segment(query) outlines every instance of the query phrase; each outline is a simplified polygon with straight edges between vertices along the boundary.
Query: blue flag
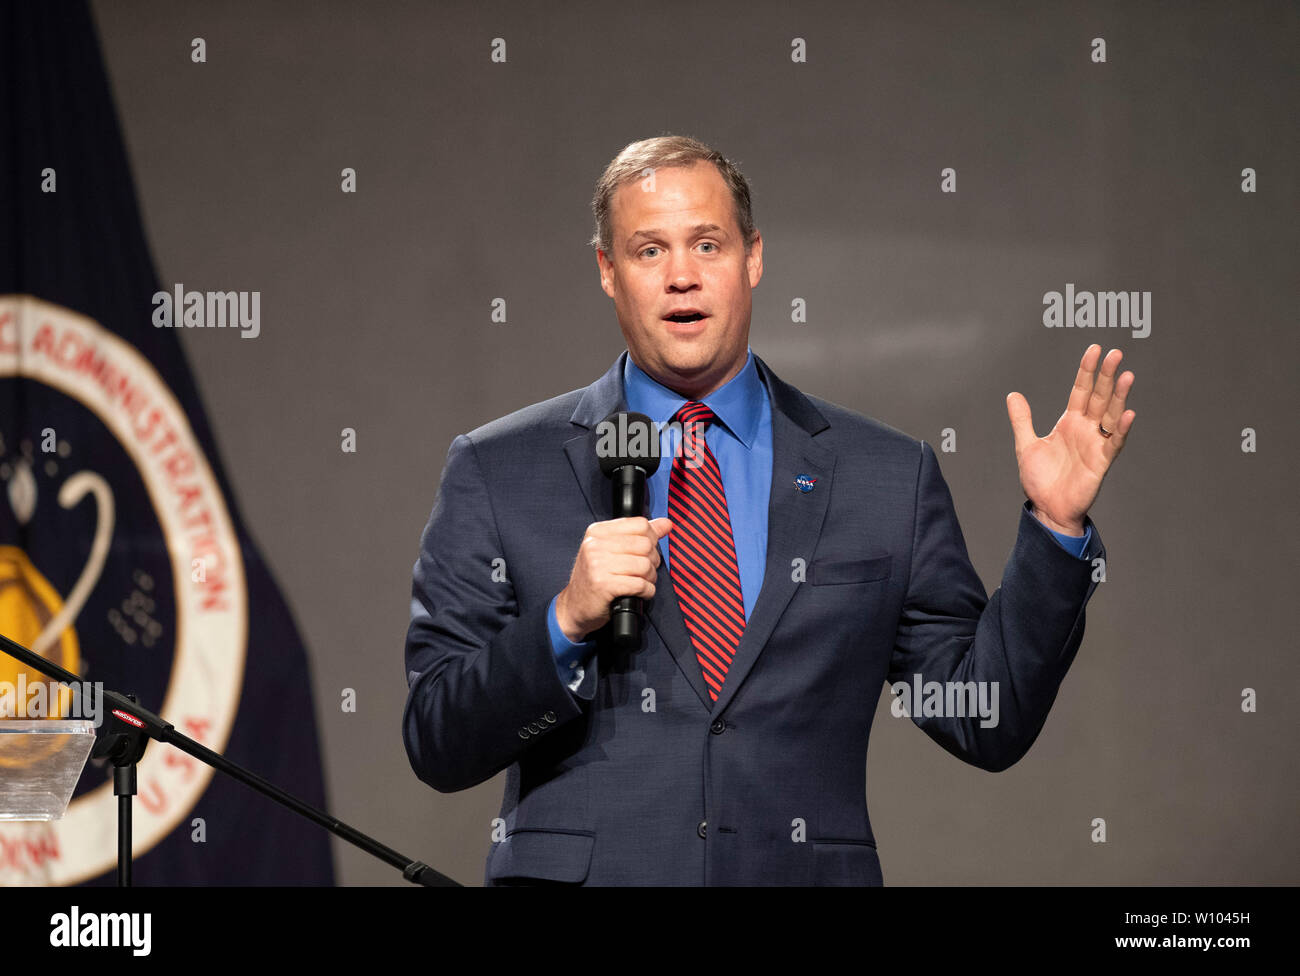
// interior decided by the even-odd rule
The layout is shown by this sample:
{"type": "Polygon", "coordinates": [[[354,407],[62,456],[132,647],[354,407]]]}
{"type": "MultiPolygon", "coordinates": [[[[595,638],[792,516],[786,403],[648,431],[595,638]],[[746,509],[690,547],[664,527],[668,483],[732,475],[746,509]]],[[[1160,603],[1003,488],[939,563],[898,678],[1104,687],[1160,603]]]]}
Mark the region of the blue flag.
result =
{"type": "MultiPolygon", "coordinates": [[[[291,615],[241,519],[175,330],[154,325],[164,287],[156,279],[91,17],[85,3],[6,3],[0,22],[0,632],[104,687],[131,694],[185,733],[316,807],[325,803],[305,649],[291,615]]],[[[174,749],[154,742],[141,762],[134,820],[136,884],[333,884],[328,833],[174,749]]],[[[116,853],[116,807],[109,766],[89,762],[61,821],[0,823],[0,884],[112,884],[116,853]]],[[[45,681],[0,653],[0,689],[45,681]]],[[[19,701],[33,719],[67,714],[67,701],[19,701]]]]}

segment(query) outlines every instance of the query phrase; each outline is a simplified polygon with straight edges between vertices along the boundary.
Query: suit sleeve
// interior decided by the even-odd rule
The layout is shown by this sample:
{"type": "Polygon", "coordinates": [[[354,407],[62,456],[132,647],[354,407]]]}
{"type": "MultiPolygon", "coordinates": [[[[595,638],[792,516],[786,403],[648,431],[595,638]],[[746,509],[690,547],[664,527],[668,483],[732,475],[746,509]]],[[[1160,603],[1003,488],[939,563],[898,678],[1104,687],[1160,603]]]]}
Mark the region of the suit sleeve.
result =
{"type": "MultiPolygon", "coordinates": [[[[593,689],[586,687],[572,693],[560,679],[550,641],[546,602],[521,612],[509,577],[509,565],[493,561],[505,559],[488,491],[470,438],[461,434],[451,445],[432,513],[422,535],[419,557],[414,567],[410,618],[405,647],[408,696],[403,715],[403,738],[412,767],[421,780],[445,793],[476,786],[506,767],[555,728],[579,716],[593,689]]],[[[595,667],[585,674],[583,686],[595,683],[595,667]]]]}
{"type": "Polygon", "coordinates": [[[1084,608],[1096,587],[1093,560],[1105,556],[1098,531],[1089,518],[1088,549],[1079,556],[1065,551],[1030,513],[1028,501],[1022,506],[1017,538],[999,587],[989,599],[970,561],[950,495],[932,448],[922,441],[916,500],[912,559],[902,615],[889,670],[889,683],[902,682],[912,689],[936,681],[946,689],[952,681],[968,696],[972,688],[996,706],[996,722],[966,707],[964,716],[951,713],[959,709],[938,709],[945,714],[926,715],[921,702],[911,701],[911,720],[954,756],[981,768],[996,772],[1010,767],[1026,753],[1041,731],[1060,685],[1080,645],[1084,630],[1084,608]]]}

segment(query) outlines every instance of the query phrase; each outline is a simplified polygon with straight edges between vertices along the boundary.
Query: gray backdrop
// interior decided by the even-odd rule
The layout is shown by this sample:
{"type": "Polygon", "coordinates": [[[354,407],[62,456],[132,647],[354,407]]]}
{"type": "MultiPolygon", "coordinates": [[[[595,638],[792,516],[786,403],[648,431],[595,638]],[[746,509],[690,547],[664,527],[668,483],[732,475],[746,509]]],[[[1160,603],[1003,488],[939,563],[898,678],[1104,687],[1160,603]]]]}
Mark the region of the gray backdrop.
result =
{"type": "MultiPolygon", "coordinates": [[[[486,420],[594,380],[623,347],[589,247],[591,187],[605,163],[628,141],[670,131],[697,136],[736,160],[752,182],[767,271],[756,293],[751,344],[785,380],[940,445],[944,427],[956,430],[957,451],[939,454],[977,568],[991,591],[1013,542],[1020,494],[1004,394],[1025,392],[1042,435],[1061,413],[1080,353],[1094,339],[1121,347],[1136,376],[1136,426],[1092,513],[1110,553],[1108,578],[1090,603],[1086,639],[1038,743],[1016,767],[994,775],[960,763],[880,702],[868,763],[870,810],[887,884],[1297,882],[1296,642],[1289,616],[1297,574],[1296,463],[1297,9],[1289,3],[1172,4],[700,3],[549,5],[520,3],[93,3],[163,286],[262,291],[262,336],[188,329],[182,336],[242,508],[297,617],[308,646],[332,813],[467,883],[479,883],[503,781],[444,796],[417,781],[402,749],[403,647],[413,564],[449,441],[486,420]],[[1043,328],[1042,297],[1070,281],[1080,289],[1151,291],[1151,335],[1043,328]],[[191,38],[207,41],[207,64],[190,62],[191,38]],[[342,168],[356,168],[358,192],[340,192],[342,168]],[[356,428],[358,453],[340,451],[342,428],[356,428]],[[358,712],[341,712],[341,688],[356,689],[358,712]],[[956,169],[957,193],[939,192],[943,168],[956,169]],[[807,300],[808,322],[790,322],[793,299],[807,300]],[[1242,689],[1258,690],[1258,712],[1242,712],[1242,689]],[[807,40],[807,63],[791,62],[792,39],[807,40]],[[508,323],[490,321],[496,297],[507,301],[508,323]],[[1257,171],[1258,192],[1241,192],[1244,168],[1257,171]],[[1106,39],[1106,63],[1092,61],[1092,38],[1106,39]],[[1242,452],[1244,427],[1257,431],[1258,451],[1242,452]],[[1093,818],[1106,820],[1107,842],[1091,841],[1093,818]],[[489,58],[496,37],[506,40],[506,63],[489,58]]],[[[342,883],[401,883],[388,868],[337,842],[342,883]]]]}

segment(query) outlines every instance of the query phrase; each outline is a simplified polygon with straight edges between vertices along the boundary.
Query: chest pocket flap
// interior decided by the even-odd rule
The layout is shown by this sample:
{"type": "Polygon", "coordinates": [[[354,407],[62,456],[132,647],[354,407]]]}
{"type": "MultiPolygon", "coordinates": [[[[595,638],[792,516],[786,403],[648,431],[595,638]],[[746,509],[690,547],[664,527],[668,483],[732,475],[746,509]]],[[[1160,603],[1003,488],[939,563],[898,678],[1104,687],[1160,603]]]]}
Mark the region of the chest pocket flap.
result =
{"type": "Polygon", "coordinates": [[[892,569],[892,555],[888,553],[881,553],[867,558],[841,560],[831,559],[816,559],[810,568],[809,581],[814,585],[826,585],[860,583],[888,579],[892,569]]]}

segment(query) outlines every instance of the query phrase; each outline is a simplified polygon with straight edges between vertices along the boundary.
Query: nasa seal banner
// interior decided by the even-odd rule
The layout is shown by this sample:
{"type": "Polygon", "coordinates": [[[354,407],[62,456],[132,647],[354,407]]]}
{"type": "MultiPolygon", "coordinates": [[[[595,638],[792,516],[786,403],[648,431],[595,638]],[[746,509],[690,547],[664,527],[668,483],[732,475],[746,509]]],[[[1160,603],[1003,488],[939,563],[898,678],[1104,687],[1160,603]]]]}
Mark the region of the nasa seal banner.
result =
{"type": "MultiPolygon", "coordinates": [[[[287,607],[239,516],[175,331],[151,325],[156,281],[89,11],[79,4],[9,4],[0,16],[0,380],[0,632],[103,687],[132,694],[186,734],[319,808],[325,804],[305,650],[287,607]]],[[[173,748],[154,742],[141,763],[133,829],[136,884],[331,884],[334,876],[327,833],[173,748]]],[[[116,861],[116,807],[109,766],[89,761],[62,821],[0,823],[0,885],[111,884],[116,861]]],[[[45,680],[0,654],[0,681],[13,687],[45,680]]],[[[66,699],[49,706],[51,716],[68,713],[66,699]]]]}

